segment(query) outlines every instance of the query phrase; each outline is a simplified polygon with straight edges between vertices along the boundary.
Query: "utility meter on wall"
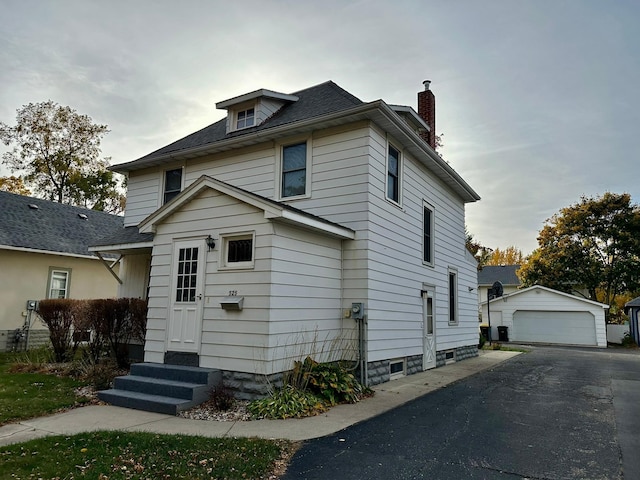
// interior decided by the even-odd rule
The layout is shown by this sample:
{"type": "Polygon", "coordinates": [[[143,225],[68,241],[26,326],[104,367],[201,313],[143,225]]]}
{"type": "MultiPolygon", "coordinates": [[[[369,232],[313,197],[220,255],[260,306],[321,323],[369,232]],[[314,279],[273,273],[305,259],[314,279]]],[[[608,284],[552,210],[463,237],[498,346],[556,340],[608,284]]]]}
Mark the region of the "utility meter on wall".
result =
{"type": "Polygon", "coordinates": [[[356,320],[362,320],[364,317],[364,304],[362,303],[352,303],[351,314],[352,312],[352,318],[356,320]]]}

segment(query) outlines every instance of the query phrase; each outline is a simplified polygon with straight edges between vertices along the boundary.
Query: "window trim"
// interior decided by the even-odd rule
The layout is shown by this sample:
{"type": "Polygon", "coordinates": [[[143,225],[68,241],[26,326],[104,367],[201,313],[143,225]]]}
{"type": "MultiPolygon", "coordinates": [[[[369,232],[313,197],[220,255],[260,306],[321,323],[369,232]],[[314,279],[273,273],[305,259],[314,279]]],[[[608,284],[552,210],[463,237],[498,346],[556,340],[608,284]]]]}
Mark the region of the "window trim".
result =
{"type": "Polygon", "coordinates": [[[422,221],[423,226],[422,231],[422,264],[429,266],[435,266],[434,254],[435,244],[434,238],[435,236],[435,210],[432,205],[423,200],[422,221]],[[425,257],[427,242],[426,222],[425,215],[426,211],[429,211],[429,221],[428,244],[430,256],[428,260],[425,257]]]}
{"type": "Polygon", "coordinates": [[[71,285],[71,277],[72,269],[63,267],[49,267],[48,279],[47,286],[46,294],[46,298],[50,299],[69,298],[69,294],[71,285]],[[55,297],[51,296],[53,277],[55,273],[66,273],[65,292],[65,297],[55,297]]]}
{"type": "Polygon", "coordinates": [[[237,232],[224,234],[220,234],[220,249],[219,270],[247,270],[255,268],[255,256],[256,250],[255,233],[254,231],[248,232],[237,232]],[[229,242],[235,240],[245,240],[250,238],[252,241],[252,246],[251,261],[237,262],[228,262],[229,246],[229,242]]]}
{"type": "Polygon", "coordinates": [[[407,368],[407,363],[406,358],[395,358],[390,360],[389,361],[389,380],[392,380],[404,377],[406,376],[407,368]],[[392,373],[392,365],[396,365],[401,363],[402,367],[400,371],[392,373]]]}
{"type": "MultiPolygon", "coordinates": [[[[184,190],[185,180],[185,171],[184,166],[177,166],[179,167],[167,168],[161,171],[161,176],[160,183],[161,181],[160,195],[159,202],[161,207],[162,206],[169,202],[165,200],[166,192],[166,173],[172,171],[177,170],[181,170],[180,189],[173,198],[168,201],[170,201],[178,195],[184,190]]],[[[172,194],[175,191],[171,191],[172,194]]]]}
{"type": "Polygon", "coordinates": [[[448,270],[447,284],[448,292],[448,325],[459,325],[459,307],[458,284],[458,273],[456,269],[450,268],[448,270]]]}
{"type": "Polygon", "coordinates": [[[295,137],[284,142],[279,142],[276,146],[276,186],[278,200],[286,201],[311,197],[311,187],[312,145],[312,140],[310,136],[295,137]],[[300,195],[288,196],[283,196],[284,156],[284,148],[301,144],[306,144],[305,185],[305,193],[300,195]]]}
{"type": "Polygon", "coordinates": [[[403,180],[403,167],[404,165],[402,149],[398,148],[394,142],[388,140],[387,142],[385,168],[385,196],[386,200],[398,206],[402,206],[403,180]],[[397,180],[397,199],[389,197],[389,179],[390,175],[389,166],[390,150],[392,149],[397,152],[397,163],[398,167],[396,176],[397,180]]]}

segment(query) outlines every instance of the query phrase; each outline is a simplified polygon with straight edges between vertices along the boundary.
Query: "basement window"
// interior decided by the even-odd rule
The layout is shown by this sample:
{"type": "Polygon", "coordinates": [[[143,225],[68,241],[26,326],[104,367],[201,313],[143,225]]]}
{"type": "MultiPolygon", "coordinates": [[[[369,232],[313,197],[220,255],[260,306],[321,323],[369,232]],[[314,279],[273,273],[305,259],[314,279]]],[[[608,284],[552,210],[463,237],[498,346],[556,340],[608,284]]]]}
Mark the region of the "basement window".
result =
{"type": "Polygon", "coordinates": [[[400,378],[406,375],[406,359],[397,359],[391,360],[389,366],[390,380],[400,378]]]}

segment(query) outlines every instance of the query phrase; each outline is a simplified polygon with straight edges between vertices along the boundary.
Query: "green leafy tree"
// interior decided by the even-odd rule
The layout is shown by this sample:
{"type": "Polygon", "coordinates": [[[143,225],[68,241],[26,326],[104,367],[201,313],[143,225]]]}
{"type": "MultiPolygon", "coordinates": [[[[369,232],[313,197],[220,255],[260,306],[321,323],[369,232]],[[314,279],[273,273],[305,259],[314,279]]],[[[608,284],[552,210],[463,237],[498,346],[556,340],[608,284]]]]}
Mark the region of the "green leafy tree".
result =
{"type": "Polygon", "coordinates": [[[0,177],[0,191],[4,191],[21,195],[30,196],[31,192],[25,185],[21,177],[10,176],[8,177],[0,177]]]}
{"type": "Polygon", "coordinates": [[[33,189],[36,195],[54,201],[114,212],[114,208],[120,204],[119,180],[107,169],[109,161],[99,159],[101,138],[109,132],[106,125],[94,124],[89,116],[80,114],[67,106],[61,106],[50,100],[45,102],[28,104],[17,110],[16,123],[13,127],[0,122],[0,139],[5,145],[14,147],[3,155],[3,162],[14,172],[19,171],[27,185],[33,189]]]}
{"type": "Polygon", "coordinates": [[[606,192],[603,196],[594,198],[582,197],[580,202],[562,209],[546,222],[538,237],[539,246],[529,257],[518,273],[525,287],[538,284],[563,291],[579,293],[584,290],[589,298],[609,304],[615,303],[616,297],[629,292],[637,292],[640,288],[640,207],[636,204],[631,204],[631,195],[606,192]]]}

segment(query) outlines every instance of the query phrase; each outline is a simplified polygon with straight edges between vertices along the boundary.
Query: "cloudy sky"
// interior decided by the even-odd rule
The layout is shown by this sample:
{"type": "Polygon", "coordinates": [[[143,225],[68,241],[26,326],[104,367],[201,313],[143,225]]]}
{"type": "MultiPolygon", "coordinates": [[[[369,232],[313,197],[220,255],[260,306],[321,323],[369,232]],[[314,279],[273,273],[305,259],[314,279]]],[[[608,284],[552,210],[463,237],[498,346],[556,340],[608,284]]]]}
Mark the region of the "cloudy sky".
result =
{"type": "MultiPolygon", "coordinates": [[[[288,93],[331,79],[364,101],[382,99],[389,103],[416,106],[416,95],[427,78],[437,98],[437,132],[444,135],[443,156],[483,198],[467,208],[467,227],[481,243],[494,248],[515,245],[527,254],[537,246],[536,237],[545,220],[560,209],[578,201],[582,195],[593,196],[609,191],[630,193],[635,203],[640,203],[640,3],[635,0],[455,0],[360,0],[250,0],[246,1],[164,0],[0,0],[0,121],[14,125],[16,109],[25,104],[50,99],[88,115],[112,130],[102,143],[103,155],[111,157],[112,164],[130,161],[224,117],[214,103],[261,87],[288,93]]],[[[1,176],[10,173],[0,166],[1,176]]]]}

